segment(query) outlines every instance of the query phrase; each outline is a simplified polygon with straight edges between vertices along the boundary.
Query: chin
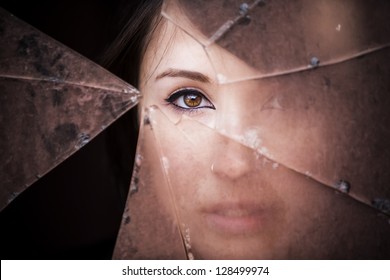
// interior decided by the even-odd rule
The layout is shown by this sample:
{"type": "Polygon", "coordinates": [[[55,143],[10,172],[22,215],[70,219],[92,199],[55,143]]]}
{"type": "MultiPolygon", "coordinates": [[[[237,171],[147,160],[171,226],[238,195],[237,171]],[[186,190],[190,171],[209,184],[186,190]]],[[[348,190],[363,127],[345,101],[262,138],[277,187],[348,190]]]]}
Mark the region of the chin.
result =
{"type": "Polygon", "coordinates": [[[196,260],[197,259],[205,259],[209,260],[218,259],[225,260],[254,259],[252,260],[261,259],[282,259],[286,258],[286,254],[281,253],[287,251],[280,247],[281,244],[275,244],[273,240],[259,236],[253,236],[249,237],[245,236],[239,237],[237,236],[229,238],[224,237],[220,237],[216,239],[212,238],[212,234],[205,238],[207,239],[201,238],[202,239],[198,245],[195,239],[192,245],[192,252],[196,260]]]}

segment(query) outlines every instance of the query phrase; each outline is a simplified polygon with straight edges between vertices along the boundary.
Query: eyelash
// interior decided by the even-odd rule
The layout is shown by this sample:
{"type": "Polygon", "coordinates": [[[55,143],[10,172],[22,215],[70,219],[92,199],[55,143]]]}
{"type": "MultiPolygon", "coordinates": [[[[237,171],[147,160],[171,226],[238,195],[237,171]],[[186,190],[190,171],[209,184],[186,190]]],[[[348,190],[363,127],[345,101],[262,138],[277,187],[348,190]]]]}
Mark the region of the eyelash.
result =
{"type": "MultiPolygon", "coordinates": [[[[179,110],[181,112],[189,113],[194,112],[200,109],[211,109],[215,110],[215,107],[205,95],[199,90],[195,88],[182,88],[175,91],[167,98],[164,100],[169,104],[167,105],[172,105],[175,110],[179,110]],[[196,98],[198,97],[202,98],[201,99],[199,103],[201,104],[191,107],[185,104],[184,97],[189,96],[191,95],[196,98]],[[180,105],[176,103],[181,103],[181,105],[180,105]],[[205,103],[207,104],[202,104],[205,103]]],[[[191,102],[194,99],[190,99],[191,102]]]]}

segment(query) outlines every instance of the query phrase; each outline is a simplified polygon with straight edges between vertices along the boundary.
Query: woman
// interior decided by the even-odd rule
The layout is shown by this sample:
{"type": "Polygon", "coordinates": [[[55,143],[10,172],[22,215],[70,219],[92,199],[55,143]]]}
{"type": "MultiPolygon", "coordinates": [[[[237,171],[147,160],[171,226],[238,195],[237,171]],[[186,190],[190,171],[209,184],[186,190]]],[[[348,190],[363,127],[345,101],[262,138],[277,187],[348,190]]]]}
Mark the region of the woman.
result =
{"type": "Polygon", "coordinates": [[[390,227],[388,222],[389,192],[389,155],[386,148],[390,137],[388,129],[390,116],[386,109],[390,105],[388,76],[390,69],[383,61],[390,59],[389,42],[390,27],[385,18],[390,5],[384,0],[372,5],[360,0],[319,2],[303,1],[286,1],[242,3],[238,1],[207,1],[183,1],[147,2],[142,8],[143,14],[132,19],[111,50],[113,64],[128,69],[131,62],[139,63],[139,71],[127,76],[125,71],[115,70],[139,88],[144,97],[139,112],[141,129],[129,199],[114,258],[288,259],[307,258],[386,258],[390,256],[390,227]],[[357,25],[368,16],[377,19],[369,26],[357,25]]]}

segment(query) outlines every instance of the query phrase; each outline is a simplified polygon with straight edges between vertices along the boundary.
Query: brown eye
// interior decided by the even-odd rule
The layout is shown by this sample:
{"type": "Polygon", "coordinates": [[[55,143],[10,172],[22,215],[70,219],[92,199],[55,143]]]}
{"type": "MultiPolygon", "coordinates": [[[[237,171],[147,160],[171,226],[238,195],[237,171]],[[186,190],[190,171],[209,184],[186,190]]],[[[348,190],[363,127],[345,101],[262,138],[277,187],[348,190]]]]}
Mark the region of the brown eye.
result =
{"type": "Polygon", "coordinates": [[[205,108],[211,109],[215,109],[214,105],[209,101],[201,91],[194,88],[183,88],[185,89],[180,89],[171,94],[166,100],[168,103],[173,105],[178,108],[184,110],[193,110],[205,108]]]}
{"type": "Polygon", "coordinates": [[[201,104],[202,98],[203,97],[197,94],[187,94],[183,96],[183,100],[185,104],[189,107],[197,107],[201,104]]]}

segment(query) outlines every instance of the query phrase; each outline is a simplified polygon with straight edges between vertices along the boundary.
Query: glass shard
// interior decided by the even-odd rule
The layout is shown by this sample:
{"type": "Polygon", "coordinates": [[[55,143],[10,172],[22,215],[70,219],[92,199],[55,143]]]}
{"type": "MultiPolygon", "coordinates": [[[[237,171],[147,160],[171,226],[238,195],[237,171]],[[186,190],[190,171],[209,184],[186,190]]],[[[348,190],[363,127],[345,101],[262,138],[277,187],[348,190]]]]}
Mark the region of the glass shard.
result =
{"type": "Polygon", "coordinates": [[[390,8],[388,1],[378,1],[374,4],[362,0],[334,1],[321,1],[320,3],[307,0],[295,1],[264,1],[254,0],[247,2],[248,7],[243,14],[243,2],[238,0],[225,1],[223,5],[217,0],[209,1],[167,0],[163,9],[163,15],[197,40],[208,50],[212,52],[215,46],[221,47],[248,64],[253,73],[231,72],[226,76],[225,71],[211,55],[211,61],[215,64],[216,72],[225,75],[227,81],[233,81],[257,77],[267,77],[311,69],[311,58],[316,57],[323,66],[355,57],[365,52],[389,47],[390,29],[387,18],[387,13],[390,8]],[[250,16],[251,21],[247,24],[241,24],[240,18],[250,16]]]}
{"type": "Polygon", "coordinates": [[[2,129],[0,133],[1,175],[0,209],[4,208],[15,197],[38,179],[79,149],[115,120],[138,102],[139,94],[137,90],[99,66],[74,52],[11,15],[6,11],[0,8],[0,125],[2,129]]]}
{"type": "MultiPolygon", "coordinates": [[[[186,246],[184,242],[184,236],[180,229],[180,219],[176,216],[177,212],[173,198],[170,183],[170,179],[166,173],[168,166],[164,165],[164,161],[159,148],[158,140],[154,136],[154,119],[148,111],[145,117],[151,120],[151,123],[144,123],[141,127],[140,135],[135,167],[130,188],[129,197],[118,236],[117,243],[113,256],[114,259],[187,259],[186,246]]],[[[154,107],[149,110],[153,111],[154,107]]]]}

